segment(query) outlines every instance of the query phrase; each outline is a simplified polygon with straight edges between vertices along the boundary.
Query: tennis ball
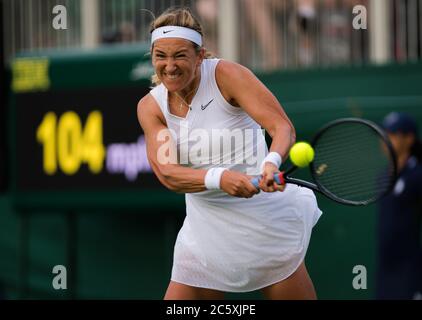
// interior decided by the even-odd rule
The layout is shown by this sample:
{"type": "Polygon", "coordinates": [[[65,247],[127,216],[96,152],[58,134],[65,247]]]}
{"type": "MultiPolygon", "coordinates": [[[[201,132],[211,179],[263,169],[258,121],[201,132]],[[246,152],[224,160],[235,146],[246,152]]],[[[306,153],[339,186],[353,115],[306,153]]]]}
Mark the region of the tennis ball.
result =
{"type": "Polygon", "coordinates": [[[292,162],[292,163],[298,167],[304,167],[308,165],[309,165],[309,163],[313,161],[314,157],[314,150],[311,145],[305,142],[299,142],[295,144],[294,144],[290,151],[289,155],[292,162]]]}

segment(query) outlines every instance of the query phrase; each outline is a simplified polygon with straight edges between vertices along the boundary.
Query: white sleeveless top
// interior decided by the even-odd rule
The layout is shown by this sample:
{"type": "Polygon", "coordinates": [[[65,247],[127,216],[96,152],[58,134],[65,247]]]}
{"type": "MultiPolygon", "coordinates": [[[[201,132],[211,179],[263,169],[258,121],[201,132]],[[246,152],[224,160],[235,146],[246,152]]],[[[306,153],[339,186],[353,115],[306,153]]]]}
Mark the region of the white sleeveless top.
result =
{"type": "Polygon", "coordinates": [[[172,132],[178,146],[178,150],[182,164],[197,169],[208,169],[212,167],[222,167],[250,174],[259,174],[259,166],[268,151],[264,134],[259,125],[241,108],[230,105],[224,98],[218,88],[215,77],[215,70],[219,59],[205,59],[201,66],[201,77],[199,87],[192,101],[190,109],[184,119],[170,113],[168,102],[168,91],[162,83],[150,92],[158,103],[167,123],[168,127],[172,132]],[[198,139],[202,140],[201,150],[210,152],[195,152],[195,145],[198,146],[198,139]],[[231,142],[231,138],[236,140],[231,142]]]}
{"type": "MultiPolygon", "coordinates": [[[[262,192],[249,199],[233,197],[221,190],[207,190],[202,192],[186,194],[186,206],[187,214],[175,245],[172,280],[189,285],[231,292],[242,292],[256,290],[284,279],[294,272],[303,260],[308,246],[312,228],[317,221],[321,213],[317,206],[315,196],[311,190],[288,184],[284,192],[270,193],[262,192]]],[[[197,169],[201,168],[222,167],[252,175],[259,174],[259,166],[268,152],[264,135],[259,126],[242,108],[232,106],[223,97],[216,83],[215,71],[219,59],[204,59],[201,68],[201,78],[199,87],[192,101],[190,110],[184,119],[170,113],[168,102],[168,91],[162,83],[150,92],[158,104],[177,144],[180,164],[197,169]]]]}

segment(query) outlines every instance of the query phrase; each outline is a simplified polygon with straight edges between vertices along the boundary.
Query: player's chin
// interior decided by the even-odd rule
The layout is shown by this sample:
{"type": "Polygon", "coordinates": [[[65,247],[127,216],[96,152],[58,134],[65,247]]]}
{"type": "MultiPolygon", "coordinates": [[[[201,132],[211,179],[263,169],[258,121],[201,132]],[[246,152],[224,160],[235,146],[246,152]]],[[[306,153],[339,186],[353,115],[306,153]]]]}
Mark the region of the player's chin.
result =
{"type": "Polygon", "coordinates": [[[183,89],[186,83],[186,80],[184,76],[182,75],[178,75],[177,77],[173,78],[172,78],[168,76],[162,75],[160,79],[163,83],[167,89],[168,91],[172,92],[179,91],[183,89]]]}
{"type": "Polygon", "coordinates": [[[173,81],[169,81],[165,80],[163,82],[165,86],[169,92],[175,92],[180,91],[182,87],[181,83],[180,83],[173,81]]]}

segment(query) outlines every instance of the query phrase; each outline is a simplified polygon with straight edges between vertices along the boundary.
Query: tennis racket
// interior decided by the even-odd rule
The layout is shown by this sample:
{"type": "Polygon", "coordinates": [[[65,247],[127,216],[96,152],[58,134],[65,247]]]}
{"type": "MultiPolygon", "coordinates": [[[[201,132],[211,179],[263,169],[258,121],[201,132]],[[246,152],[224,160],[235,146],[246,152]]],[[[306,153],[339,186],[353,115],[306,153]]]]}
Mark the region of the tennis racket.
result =
{"type": "MultiPolygon", "coordinates": [[[[355,118],[343,118],[329,123],[318,131],[311,142],[315,152],[314,159],[309,166],[313,182],[304,181],[290,176],[298,167],[293,165],[284,172],[275,174],[274,178],[277,184],[290,183],[306,187],[322,194],[332,200],[345,205],[367,205],[378,200],[390,191],[395,182],[397,170],[396,165],[396,157],[390,142],[384,131],[371,121],[355,118]]],[[[255,187],[259,188],[259,182],[262,175],[251,180],[255,187]]]]}

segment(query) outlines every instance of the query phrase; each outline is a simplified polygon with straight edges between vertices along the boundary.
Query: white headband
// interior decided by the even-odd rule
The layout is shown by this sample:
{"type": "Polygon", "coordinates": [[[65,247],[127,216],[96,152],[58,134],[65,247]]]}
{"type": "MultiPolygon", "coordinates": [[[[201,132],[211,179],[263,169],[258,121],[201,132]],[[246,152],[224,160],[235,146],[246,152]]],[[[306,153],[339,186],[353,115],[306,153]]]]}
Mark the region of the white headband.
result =
{"type": "Polygon", "coordinates": [[[151,45],[157,40],[163,38],[182,38],[193,42],[202,47],[202,37],[200,33],[192,29],[184,27],[174,26],[163,26],[165,27],[160,27],[156,29],[152,32],[151,41],[151,45]]]}

